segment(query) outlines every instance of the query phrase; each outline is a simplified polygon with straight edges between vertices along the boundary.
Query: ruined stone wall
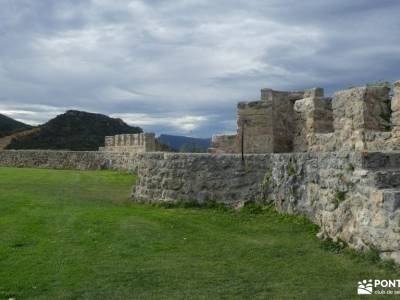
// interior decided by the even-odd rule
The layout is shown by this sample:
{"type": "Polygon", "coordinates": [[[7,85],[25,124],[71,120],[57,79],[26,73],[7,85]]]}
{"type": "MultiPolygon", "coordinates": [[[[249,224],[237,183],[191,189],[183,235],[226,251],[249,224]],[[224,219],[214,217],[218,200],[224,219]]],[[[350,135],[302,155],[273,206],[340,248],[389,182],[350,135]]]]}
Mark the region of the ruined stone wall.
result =
{"type": "Polygon", "coordinates": [[[202,202],[208,200],[213,200],[229,204],[235,203],[240,200],[253,199],[260,191],[259,184],[264,176],[265,170],[268,165],[269,157],[266,155],[252,155],[246,156],[246,166],[242,168],[242,163],[240,155],[183,154],[180,153],[153,153],[149,154],[139,154],[138,164],[139,176],[134,196],[135,200],[150,202],[155,202],[185,200],[190,200],[202,202]]]}
{"type": "Polygon", "coordinates": [[[305,92],[290,92],[276,91],[269,89],[263,89],[261,92],[261,101],[247,102],[249,103],[242,102],[238,104],[237,109],[238,116],[237,121],[237,144],[239,145],[237,153],[241,152],[242,142],[243,137],[243,149],[245,153],[274,153],[291,152],[293,149],[293,131],[294,125],[293,102],[297,99],[304,97],[305,92]]]}
{"type": "Polygon", "coordinates": [[[274,161],[264,181],[267,198],[276,205],[279,211],[305,215],[321,227],[321,235],[341,239],[358,249],[366,249],[370,246],[376,247],[381,253],[382,257],[392,258],[400,262],[400,242],[399,238],[400,228],[400,194],[398,177],[400,165],[400,153],[375,153],[365,154],[337,152],[333,153],[317,153],[311,154],[305,159],[304,155],[291,155],[288,159],[280,158],[274,161]]]}
{"type": "Polygon", "coordinates": [[[211,145],[212,143],[212,145],[211,149],[210,147],[208,153],[238,153],[239,151],[239,147],[238,142],[237,135],[213,135],[211,145]]]}
{"type": "Polygon", "coordinates": [[[366,150],[375,150],[373,145],[366,140],[366,135],[375,133],[376,138],[379,140],[380,133],[384,133],[385,130],[390,130],[389,89],[385,87],[359,87],[346,90],[335,93],[332,103],[334,118],[334,127],[336,134],[336,139],[332,142],[336,143],[336,149],[350,151],[355,150],[359,151],[366,150]]]}
{"type": "Polygon", "coordinates": [[[238,107],[237,138],[239,147],[237,153],[241,152],[242,137],[244,132],[244,153],[284,153],[296,151],[306,151],[309,137],[307,135],[310,127],[315,128],[315,132],[326,132],[328,127],[332,127],[331,121],[332,117],[330,106],[330,102],[325,101],[323,97],[323,89],[317,88],[309,90],[296,92],[275,91],[270,89],[261,89],[261,101],[245,103],[239,103],[238,107]],[[310,99],[313,104],[310,111],[302,109],[300,104],[296,108],[295,103],[301,100],[310,99]],[[312,124],[309,122],[312,118],[312,124]]]}
{"type": "Polygon", "coordinates": [[[400,81],[397,81],[394,85],[394,95],[391,104],[392,116],[393,128],[393,132],[396,136],[400,134],[400,81]]]}
{"type": "Polygon", "coordinates": [[[256,102],[239,103],[237,107],[238,116],[237,117],[237,134],[238,142],[237,140],[238,148],[237,153],[241,152],[241,148],[243,143],[244,153],[268,153],[273,152],[273,136],[272,125],[273,121],[272,114],[272,103],[263,101],[254,101],[256,102]],[[241,141],[243,136],[243,142],[241,141]]]}
{"type": "MultiPolygon", "coordinates": [[[[317,151],[385,151],[396,150],[400,148],[399,140],[394,140],[394,128],[391,132],[391,104],[390,91],[389,87],[377,85],[370,85],[368,86],[352,88],[335,93],[333,99],[321,97],[321,93],[317,93],[311,98],[306,98],[295,101],[294,107],[295,115],[295,122],[294,145],[293,152],[317,151]]],[[[394,97],[392,103],[396,103],[396,97],[394,97]]]]}
{"type": "Polygon", "coordinates": [[[0,152],[0,166],[5,167],[17,167],[36,168],[59,169],[84,170],[90,170],[111,169],[127,171],[135,171],[137,164],[135,154],[86,151],[64,151],[42,150],[5,150],[0,152]]]}
{"type": "Polygon", "coordinates": [[[254,201],[265,204],[272,203],[282,212],[305,215],[321,227],[320,235],[343,240],[358,249],[365,249],[372,246],[378,249],[383,257],[393,258],[400,262],[400,179],[400,153],[383,154],[379,153],[364,154],[358,153],[307,153],[248,155],[244,166],[239,155],[223,155],[154,153],[138,155],[139,178],[134,193],[134,200],[148,202],[203,201],[215,201],[230,205],[240,205],[248,201],[254,201]]]}
{"type": "Polygon", "coordinates": [[[365,249],[371,246],[379,250],[382,257],[393,258],[400,263],[400,152],[371,152],[374,151],[400,150],[400,82],[395,84],[393,99],[390,104],[389,91],[385,86],[358,87],[336,93],[332,99],[324,97],[322,88],[293,93],[262,90],[261,101],[238,104],[238,136],[221,137],[214,140],[216,148],[225,152],[232,151],[240,152],[242,135],[245,153],[268,153],[245,155],[245,163],[239,154],[222,155],[169,153],[145,153],[150,149],[155,149],[154,136],[144,135],[122,135],[106,138],[105,151],[96,152],[40,151],[0,151],[0,166],[10,166],[85,170],[108,169],[135,171],[139,176],[133,195],[135,200],[144,202],[211,201],[238,206],[250,201],[266,204],[273,204],[281,212],[305,215],[321,227],[320,235],[343,240],[354,248],[365,249]],[[296,153],[271,153],[269,152],[292,152],[296,153]]]}
{"type": "Polygon", "coordinates": [[[123,134],[112,136],[105,136],[105,147],[102,147],[98,150],[103,151],[111,152],[128,153],[133,153],[152,152],[156,151],[156,147],[155,134],[153,133],[142,133],[138,134],[123,134]]]}
{"type": "Polygon", "coordinates": [[[392,118],[392,131],[390,137],[391,138],[384,138],[385,144],[385,149],[387,149],[400,150],[400,81],[399,81],[394,84],[393,92],[393,97],[391,102],[392,118]]]}
{"type": "MultiPolygon", "coordinates": [[[[286,92],[267,89],[261,90],[261,101],[238,103],[237,142],[238,148],[236,152],[241,153],[242,136],[244,136],[244,153],[275,153],[329,151],[379,151],[400,150],[400,81],[394,85],[394,98],[390,98],[390,89],[384,85],[370,85],[352,88],[335,93],[333,99],[324,97],[323,89],[316,88],[300,92],[286,92]]],[[[214,150],[214,152],[218,152],[218,146],[216,146],[214,150]]],[[[220,152],[225,152],[221,147],[220,152]]]]}
{"type": "Polygon", "coordinates": [[[293,148],[294,117],[293,104],[294,99],[292,100],[293,95],[279,92],[273,94],[271,101],[272,105],[272,113],[273,149],[273,153],[279,153],[292,152],[293,148]]]}
{"type": "Polygon", "coordinates": [[[324,97],[324,91],[320,88],[310,90],[314,92],[307,95],[308,97],[295,101],[294,106],[294,123],[293,152],[305,152],[310,150],[317,143],[319,144],[318,135],[333,133],[333,117],[331,103],[331,99],[324,97]]]}

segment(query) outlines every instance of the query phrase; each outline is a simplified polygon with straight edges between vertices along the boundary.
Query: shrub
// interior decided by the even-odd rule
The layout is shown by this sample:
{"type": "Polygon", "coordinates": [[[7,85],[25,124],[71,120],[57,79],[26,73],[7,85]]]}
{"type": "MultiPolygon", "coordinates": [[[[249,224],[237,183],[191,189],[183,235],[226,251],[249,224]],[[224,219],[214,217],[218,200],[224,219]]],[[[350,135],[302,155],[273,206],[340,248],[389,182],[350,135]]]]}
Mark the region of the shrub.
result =
{"type": "Polygon", "coordinates": [[[244,205],[244,206],[241,210],[242,214],[243,213],[254,215],[263,213],[263,207],[260,205],[254,202],[249,202],[244,205]]]}
{"type": "Polygon", "coordinates": [[[326,238],[321,242],[321,246],[320,247],[325,250],[338,254],[343,252],[346,246],[346,243],[340,240],[338,241],[334,241],[330,238],[326,238]]]}

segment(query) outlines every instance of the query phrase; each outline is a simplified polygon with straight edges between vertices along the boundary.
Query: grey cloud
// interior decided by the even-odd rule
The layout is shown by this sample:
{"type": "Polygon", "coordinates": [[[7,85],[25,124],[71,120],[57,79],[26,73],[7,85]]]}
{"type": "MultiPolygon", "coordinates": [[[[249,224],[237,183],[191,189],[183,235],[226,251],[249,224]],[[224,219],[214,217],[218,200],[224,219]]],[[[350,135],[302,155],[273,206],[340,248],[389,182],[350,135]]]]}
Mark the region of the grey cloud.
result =
{"type": "Polygon", "coordinates": [[[39,1],[17,0],[0,0],[0,111],[12,113],[20,119],[37,123],[42,122],[68,108],[81,109],[114,115],[126,116],[128,121],[159,133],[177,133],[208,136],[215,132],[229,132],[235,129],[235,102],[258,99],[261,87],[281,89],[302,89],[314,86],[324,86],[329,93],[346,86],[381,80],[398,80],[400,42],[398,36],[400,5],[399,1],[345,0],[331,1],[257,0],[221,1],[162,1],[94,0],[90,1],[44,0],[39,1]]]}

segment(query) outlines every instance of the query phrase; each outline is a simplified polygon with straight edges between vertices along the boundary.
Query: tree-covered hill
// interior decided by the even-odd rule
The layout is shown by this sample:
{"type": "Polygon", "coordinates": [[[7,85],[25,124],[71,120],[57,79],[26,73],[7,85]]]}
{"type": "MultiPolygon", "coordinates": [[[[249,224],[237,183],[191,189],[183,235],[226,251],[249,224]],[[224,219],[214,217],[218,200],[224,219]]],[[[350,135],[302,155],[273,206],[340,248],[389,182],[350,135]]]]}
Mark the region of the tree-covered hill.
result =
{"type": "Polygon", "coordinates": [[[0,138],[6,136],[10,135],[17,132],[32,128],[32,126],[22,123],[4,115],[0,114],[0,138]]]}
{"type": "Polygon", "coordinates": [[[134,133],[142,133],[141,127],[134,127],[130,126],[120,119],[109,117],[105,115],[80,111],[70,110],[65,113],[60,115],[41,126],[39,130],[31,134],[13,139],[6,149],[47,149],[84,150],[95,150],[104,145],[104,137],[110,135],[134,133]]]}
{"type": "Polygon", "coordinates": [[[176,151],[183,152],[207,152],[207,150],[211,144],[211,138],[197,138],[182,136],[178,136],[162,134],[158,138],[158,142],[167,146],[176,151]]]}

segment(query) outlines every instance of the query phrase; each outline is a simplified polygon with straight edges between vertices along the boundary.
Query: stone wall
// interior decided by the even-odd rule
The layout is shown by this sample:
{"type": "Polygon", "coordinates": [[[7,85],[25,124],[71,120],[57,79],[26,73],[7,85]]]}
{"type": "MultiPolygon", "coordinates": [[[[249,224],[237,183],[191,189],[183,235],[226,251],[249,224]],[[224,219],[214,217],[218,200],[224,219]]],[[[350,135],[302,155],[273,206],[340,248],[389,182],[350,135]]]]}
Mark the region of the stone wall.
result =
{"type": "Polygon", "coordinates": [[[212,145],[211,149],[210,147],[208,152],[213,153],[236,153],[240,150],[238,150],[239,145],[238,144],[237,135],[213,135],[211,145],[212,143],[212,145]]]}
{"type": "Polygon", "coordinates": [[[236,153],[241,152],[242,138],[244,139],[244,153],[285,153],[290,152],[307,150],[307,134],[311,127],[315,127],[315,132],[327,132],[327,127],[332,126],[331,122],[332,116],[330,104],[323,100],[323,89],[319,88],[296,92],[276,91],[270,89],[261,89],[261,100],[247,103],[243,102],[238,104],[237,143],[239,146],[236,153]],[[312,101],[313,105],[308,105],[311,111],[303,110],[300,102],[297,106],[294,105],[303,99],[312,101]],[[308,122],[312,119],[312,123],[308,122]]]}
{"type": "Polygon", "coordinates": [[[391,104],[392,115],[393,129],[394,133],[399,134],[400,132],[400,81],[399,81],[394,84],[394,95],[391,104]]]}
{"type": "Polygon", "coordinates": [[[242,168],[242,162],[239,155],[221,155],[199,154],[167,153],[138,154],[138,164],[139,176],[134,197],[137,200],[148,202],[154,202],[184,200],[190,200],[202,202],[208,200],[216,200],[227,204],[231,204],[241,200],[250,199],[259,193],[259,183],[263,177],[268,163],[269,155],[256,155],[246,156],[246,167],[242,168]]]}
{"type": "Polygon", "coordinates": [[[293,101],[303,98],[305,94],[311,94],[307,91],[295,92],[275,91],[271,89],[263,89],[261,92],[261,100],[246,103],[244,102],[239,103],[237,107],[237,143],[239,146],[236,153],[242,152],[242,143],[244,153],[274,153],[291,152],[293,148],[294,117],[293,108],[293,101]]]}
{"type": "Polygon", "coordinates": [[[320,235],[343,240],[358,249],[365,249],[372,246],[378,249],[383,257],[390,257],[400,262],[400,179],[400,153],[385,154],[381,153],[364,154],[360,153],[334,152],[330,153],[306,153],[247,155],[243,164],[240,155],[175,154],[171,153],[138,154],[137,163],[139,178],[134,191],[134,199],[138,201],[153,202],[197,201],[201,203],[205,201],[214,201],[236,206],[251,201],[266,204],[273,203],[280,212],[305,215],[321,227],[320,235]]]}
{"type": "Polygon", "coordinates": [[[400,81],[399,81],[394,84],[393,92],[393,97],[391,102],[392,118],[392,130],[390,138],[387,138],[383,141],[385,141],[385,149],[387,149],[400,150],[400,81]]]}
{"type": "Polygon", "coordinates": [[[41,150],[5,150],[0,152],[0,166],[7,167],[16,167],[39,168],[58,169],[87,170],[112,169],[127,171],[136,171],[137,169],[136,156],[132,154],[113,153],[89,151],[63,151],[41,150]]]}
{"type": "Polygon", "coordinates": [[[356,153],[335,152],[330,153],[319,153],[299,155],[289,155],[285,158],[281,157],[274,160],[263,183],[267,202],[274,203],[279,211],[288,213],[305,215],[322,228],[319,235],[343,240],[356,249],[363,250],[373,247],[379,250],[382,257],[394,259],[400,263],[400,196],[399,183],[396,178],[400,165],[400,153],[385,154],[379,153],[362,154],[356,153]],[[386,168],[385,172],[380,168],[386,168]]]}
{"type": "Polygon", "coordinates": [[[155,134],[153,133],[142,133],[138,134],[123,134],[112,136],[105,136],[105,146],[100,148],[99,150],[109,152],[129,153],[133,153],[152,152],[156,151],[156,147],[155,134]]]}
{"type": "Polygon", "coordinates": [[[242,144],[245,153],[268,153],[273,152],[273,136],[272,125],[273,121],[272,114],[272,104],[264,101],[254,101],[256,102],[239,103],[237,107],[237,137],[238,141],[237,142],[238,146],[237,153],[241,152],[242,144]]]}
{"type": "Polygon", "coordinates": [[[373,140],[368,141],[367,136],[375,133],[375,138],[378,143],[382,143],[381,137],[385,131],[390,132],[390,101],[389,94],[390,90],[386,87],[382,86],[368,86],[366,87],[359,87],[346,90],[335,93],[332,104],[334,120],[335,138],[331,140],[332,147],[336,150],[352,151],[375,150],[373,140]]]}
{"type": "Polygon", "coordinates": [[[314,94],[310,97],[305,98],[295,101],[294,106],[294,125],[293,152],[304,152],[308,151],[317,144],[325,145],[319,141],[318,135],[333,133],[333,116],[332,112],[331,99],[323,96],[323,89],[315,89],[320,91],[314,94]]]}
{"type": "MultiPolygon", "coordinates": [[[[241,152],[243,136],[244,153],[280,153],[316,151],[381,151],[400,150],[400,81],[394,84],[394,97],[390,97],[390,88],[384,85],[370,85],[351,88],[335,93],[333,98],[324,97],[324,92],[322,88],[316,88],[304,91],[296,92],[275,91],[270,89],[261,89],[261,101],[245,102],[239,103],[237,107],[237,153],[241,152]]],[[[216,144],[214,152],[225,152],[222,145],[220,149],[216,144]]]]}

